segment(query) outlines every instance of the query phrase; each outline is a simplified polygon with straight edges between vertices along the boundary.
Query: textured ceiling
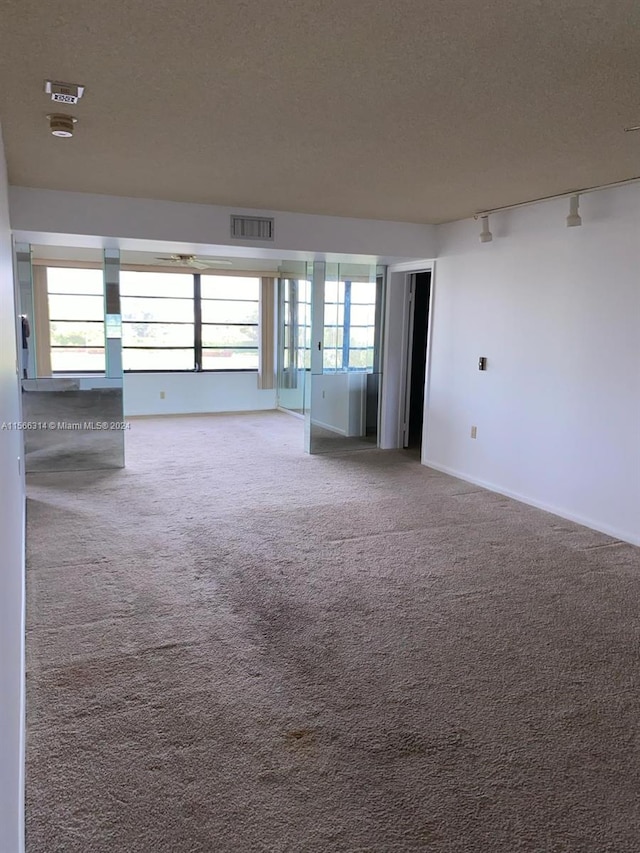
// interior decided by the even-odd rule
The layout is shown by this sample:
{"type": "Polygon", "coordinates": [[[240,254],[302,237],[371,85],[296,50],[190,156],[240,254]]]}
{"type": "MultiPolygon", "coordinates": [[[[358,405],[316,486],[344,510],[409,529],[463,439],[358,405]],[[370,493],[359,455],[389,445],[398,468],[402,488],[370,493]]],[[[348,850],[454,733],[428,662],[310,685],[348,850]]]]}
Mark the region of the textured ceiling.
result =
{"type": "Polygon", "coordinates": [[[625,125],[640,123],[640,4],[635,0],[396,0],[215,0],[108,0],[2,0],[0,7],[0,111],[11,183],[18,185],[267,209],[418,222],[447,221],[486,209],[582,187],[621,180],[640,174],[640,134],[623,133],[625,125]],[[51,138],[45,116],[54,109],[42,86],[47,77],[86,85],[86,96],[72,111],[79,120],[73,140],[51,138]]]}

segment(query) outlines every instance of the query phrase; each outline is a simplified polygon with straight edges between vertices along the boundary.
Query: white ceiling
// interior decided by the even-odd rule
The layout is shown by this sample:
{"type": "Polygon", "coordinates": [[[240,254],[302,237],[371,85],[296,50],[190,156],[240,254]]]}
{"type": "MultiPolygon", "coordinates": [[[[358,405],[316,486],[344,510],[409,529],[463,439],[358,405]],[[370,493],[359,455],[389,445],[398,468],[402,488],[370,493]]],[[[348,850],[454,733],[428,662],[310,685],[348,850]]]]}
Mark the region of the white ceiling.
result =
{"type": "Polygon", "coordinates": [[[623,133],[624,126],[640,123],[640,4],[635,0],[402,0],[271,0],[267,3],[232,0],[157,0],[149,4],[126,0],[4,0],[0,36],[0,106],[10,181],[18,185],[266,209],[419,222],[445,221],[524,200],[629,178],[640,174],[640,134],[623,133]],[[86,95],[72,111],[79,119],[73,140],[56,139],[49,135],[45,115],[55,109],[42,87],[47,77],[86,85],[86,95]]]}

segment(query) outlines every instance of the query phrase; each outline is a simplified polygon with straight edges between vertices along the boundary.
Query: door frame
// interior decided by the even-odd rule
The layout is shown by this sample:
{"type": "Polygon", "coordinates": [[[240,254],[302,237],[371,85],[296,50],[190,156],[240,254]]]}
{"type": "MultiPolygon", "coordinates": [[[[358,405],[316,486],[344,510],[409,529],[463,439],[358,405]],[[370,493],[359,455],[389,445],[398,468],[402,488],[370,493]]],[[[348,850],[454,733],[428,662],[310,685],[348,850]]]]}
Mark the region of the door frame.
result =
{"type": "Polygon", "coordinates": [[[422,453],[422,463],[426,455],[426,438],[428,423],[428,413],[435,289],[436,265],[435,260],[427,259],[390,265],[387,270],[386,294],[381,401],[380,447],[384,449],[402,449],[403,445],[407,402],[408,362],[411,352],[411,334],[412,308],[410,297],[412,275],[423,272],[431,272],[426,360],[422,453]]]}
{"type": "Polygon", "coordinates": [[[408,286],[407,305],[407,328],[404,365],[404,381],[401,389],[402,413],[402,419],[400,441],[400,447],[404,449],[408,446],[411,397],[411,381],[413,366],[413,339],[415,320],[415,295],[416,273],[407,273],[408,286]]]}

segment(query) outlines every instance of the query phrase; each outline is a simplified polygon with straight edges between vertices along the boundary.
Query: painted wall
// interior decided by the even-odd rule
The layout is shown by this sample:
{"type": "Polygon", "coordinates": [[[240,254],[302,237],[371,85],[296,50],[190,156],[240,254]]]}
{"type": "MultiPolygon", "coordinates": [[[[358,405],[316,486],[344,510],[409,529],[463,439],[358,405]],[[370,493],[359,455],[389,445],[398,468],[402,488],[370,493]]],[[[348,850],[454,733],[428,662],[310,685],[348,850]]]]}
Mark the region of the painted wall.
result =
{"type": "Polygon", "coordinates": [[[156,373],[124,374],[124,411],[126,416],[166,414],[179,414],[238,411],[252,411],[276,408],[276,389],[261,390],[257,388],[257,373],[204,373],[156,373]]]}
{"type": "MultiPolygon", "coordinates": [[[[433,226],[413,224],[222,207],[16,187],[12,187],[10,192],[11,222],[20,239],[29,242],[42,242],[42,233],[70,235],[66,245],[84,245],[77,235],[92,236],[117,240],[122,248],[144,248],[139,241],[158,241],[171,244],[181,243],[184,251],[196,251],[199,246],[226,246],[230,244],[230,214],[275,216],[275,242],[264,244],[264,249],[283,257],[285,253],[332,253],[354,255],[409,257],[428,257],[433,255],[435,231],[433,226]]],[[[256,242],[233,241],[233,246],[250,247],[256,242]]]]}
{"type": "Polygon", "coordinates": [[[0,850],[15,853],[23,850],[24,774],[24,494],[22,467],[22,437],[21,432],[6,428],[6,424],[21,421],[20,395],[17,370],[16,325],[12,253],[9,224],[6,169],[2,141],[0,135],[0,544],[0,836],[0,850]]]}
{"type": "Polygon", "coordinates": [[[640,186],[634,185],[581,197],[582,227],[566,228],[568,200],[559,200],[490,217],[493,243],[478,243],[479,223],[471,220],[438,227],[439,248],[436,271],[429,397],[426,404],[423,463],[513,496],[640,545],[640,186]],[[480,372],[476,366],[480,355],[488,358],[488,371],[480,372]],[[477,440],[470,439],[471,425],[477,426],[477,440]]]}

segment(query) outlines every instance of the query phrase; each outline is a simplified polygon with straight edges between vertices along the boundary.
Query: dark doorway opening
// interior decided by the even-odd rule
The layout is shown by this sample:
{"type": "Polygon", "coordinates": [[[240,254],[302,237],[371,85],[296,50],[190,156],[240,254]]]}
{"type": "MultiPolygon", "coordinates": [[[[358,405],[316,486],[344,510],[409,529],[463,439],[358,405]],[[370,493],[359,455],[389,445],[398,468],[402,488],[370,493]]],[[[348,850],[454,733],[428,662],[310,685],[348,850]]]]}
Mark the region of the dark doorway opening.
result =
{"type": "Polygon", "coordinates": [[[405,440],[404,447],[415,450],[421,450],[423,428],[427,349],[429,310],[431,287],[431,270],[413,274],[410,291],[411,311],[409,328],[410,332],[407,369],[407,394],[405,440]]]}

